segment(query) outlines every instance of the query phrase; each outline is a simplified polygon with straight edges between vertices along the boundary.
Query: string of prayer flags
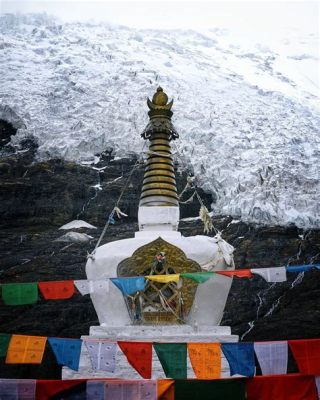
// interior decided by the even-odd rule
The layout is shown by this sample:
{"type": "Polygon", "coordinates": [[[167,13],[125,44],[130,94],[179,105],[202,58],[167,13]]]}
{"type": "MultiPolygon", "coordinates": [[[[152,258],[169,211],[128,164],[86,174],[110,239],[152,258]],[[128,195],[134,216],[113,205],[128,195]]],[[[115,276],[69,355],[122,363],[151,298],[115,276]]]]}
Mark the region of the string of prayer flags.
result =
{"type": "Polygon", "coordinates": [[[111,278],[112,283],[121,291],[124,296],[128,296],[133,294],[138,291],[143,291],[145,288],[145,278],[142,276],[138,277],[118,278],[111,278]]]}
{"type": "Polygon", "coordinates": [[[73,370],[78,371],[79,367],[79,363],[81,350],[82,340],[78,339],[72,339],[52,338],[48,338],[48,341],[55,355],[58,364],[66,366],[73,370]]]}
{"type": "Polygon", "coordinates": [[[33,304],[37,302],[38,298],[38,288],[37,283],[12,283],[8,284],[1,284],[2,292],[2,296],[3,300],[6,305],[22,305],[33,304]]]}
{"type": "Polygon", "coordinates": [[[186,278],[192,279],[198,283],[203,283],[207,281],[207,280],[211,278],[216,274],[213,272],[202,272],[198,273],[180,273],[181,277],[186,278]]]}
{"type": "Polygon", "coordinates": [[[116,366],[116,355],[117,345],[118,344],[102,340],[85,340],[84,342],[88,352],[92,367],[95,370],[100,370],[109,372],[114,373],[116,366]]]}
{"type": "Polygon", "coordinates": [[[74,281],[72,280],[67,280],[65,281],[56,281],[40,282],[38,283],[39,289],[41,293],[46,300],[50,300],[67,299],[73,296],[74,292],[74,281]]]}
{"type": "Polygon", "coordinates": [[[187,343],[154,343],[153,346],[156,352],[163,369],[167,378],[179,379],[183,379],[187,378],[187,343]]]}
{"type": "Polygon", "coordinates": [[[215,379],[220,378],[221,372],[221,352],[220,343],[188,343],[188,350],[191,363],[195,374],[198,379],[215,379]]]}
{"type": "MultiPolygon", "coordinates": [[[[197,399],[206,400],[246,400],[246,380],[242,378],[238,379],[205,380],[178,380],[174,382],[175,400],[193,400],[197,399]]],[[[270,397],[269,400],[273,399],[274,400],[279,398],[270,397]]],[[[255,400],[260,400],[260,398],[256,398],[255,400]]]]}
{"type": "Polygon", "coordinates": [[[320,264],[306,264],[308,265],[303,265],[287,266],[286,269],[287,272],[304,272],[308,271],[313,268],[320,269],[320,264]]]}
{"type": "Polygon", "coordinates": [[[36,336],[18,335],[12,335],[9,344],[6,359],[6,364],[41,364],[43,356],[47,339],[47,337],[36,336]]]}
{"type": "Polygon", "coordinates": [[[320,375],[320,339],[311,339],[307,340],[288,340],[289,345],[299,369],[300,373],[305,374],[320,375]]]}
{"type": "Polygon", "coordinates": [[[288,374],[290,375],[274,376],[259,376],[247,380],[246,384],[247,400],[303,400],[317,400],[317,397],[315,381],[313,376],[308,376],[297,374],[288,374]]]}
{"type": "Polygon", "coordinates": [[[152,342],[137,342],[119,341],[118,344],[120,348],[127,358],[129,364],[145,379],[151,379],[152,373],[152,342]]]}
{"type": "Polygon", "coordinates": [[[221,271],[214,271],[218,274],[227,276],[231,277],[235,276],[239,278],[252,278],[252,273],[250,269],[239,269],[239,270],[221,271]]]}
{"type": "MultiPolygon", "coordinates": [[[[7,351],[11,337],[11,334],[0,333],[0,357],[5,357],[7,353],[7,351]]],[[[1,400],[1,396],[0,398],[1,400]]]]}
{"type": "Polygon", "coordinates": [[[271,268],[251,269],[251,272],[260,276],[268,282],[283,282],[287,280],[286,272],[286,268],[284,267],[275,267],[271,268]]]}
{"type": "Polygon", "coordinates": [[[151,281],[162,283],[174,282],[178,284],[179,283],[180,275],[181,274],[164,274],[162,275],[149,275],[145,277],[147,279],[151,281]]]}
{"type": "Polygon", "coordinates": [[[26,379],[0,379],[0,399],[7,400],[35,400],[36,384],[36,380],[26,379]]]}
{"type": "Polygon", "coordinates": [[[288,358],[288,345],[287,341],[280,341],[276,342],[254,342],[254,349],[263,375],[275,375],[286,374],[287,370],[288,358]]]}
{"type": "Polygon", "coordinates": [[[222,343],[221,346],[223,352],[229,364],[230,368],[230,374],[231,376],[236,374],[246,376],[254,376],[255,370],[254,350],[253,343],[245,343],[222,343]]]}

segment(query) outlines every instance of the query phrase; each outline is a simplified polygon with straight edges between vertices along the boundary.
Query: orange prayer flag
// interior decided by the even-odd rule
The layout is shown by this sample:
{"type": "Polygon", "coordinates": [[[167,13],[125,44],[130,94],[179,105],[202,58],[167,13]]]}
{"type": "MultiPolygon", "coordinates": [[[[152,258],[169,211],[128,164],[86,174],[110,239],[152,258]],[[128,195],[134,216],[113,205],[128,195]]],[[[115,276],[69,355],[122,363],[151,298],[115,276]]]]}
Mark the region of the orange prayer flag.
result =
{"type": "Polygon", "coordinates": [[[67,281],[59,281],[39,282],[38,285],[41,292],[41,293],[46,300],[55,299],[67,299],[73,296],[73,295],[75,291],[74,286],[74,282],[73,280],[69,280],[67,281]]]}
{"type": "Polygon", "coordinates": [[[47,337],[36,336],[16,335],[12,335],[8,348],[7,353],[6,360],[6,364],[41,364],[47,339],[47,337]]]}
{"type": "Polygon", "coordinates": [[[157,380],[157,396],[158,400],[174,400],[174,380],[170,379],[160,379],[162,380],[157,380]]]}
{"type": "Polygon", "coordinates": [[[233,277],[231,276],[235,276],[241,278],[250,278],[252,277],[252,273],[250,269],[243,269],[241,270],[221,271],[213,271],[216,272],[218,274],[233,277]]]}
{"type": "Polygon", "coordinates": [[[188,343],[189,357],[195,374],[198,379],[215,379],[220,378],[221,372],[221,352],[220,343],[188,343]]]}

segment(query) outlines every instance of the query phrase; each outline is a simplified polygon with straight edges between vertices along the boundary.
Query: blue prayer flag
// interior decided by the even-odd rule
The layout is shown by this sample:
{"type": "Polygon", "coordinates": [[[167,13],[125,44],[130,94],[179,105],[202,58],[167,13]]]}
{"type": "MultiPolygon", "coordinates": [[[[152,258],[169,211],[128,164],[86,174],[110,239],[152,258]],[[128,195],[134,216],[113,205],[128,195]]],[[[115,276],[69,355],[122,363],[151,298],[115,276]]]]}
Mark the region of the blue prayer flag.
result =
{"type": "Polygon", "coordinates": [[[49,336],[48,340],[55,355],[58,365],[64,365],[78,372],[79,367],[79,363],[81,350],[82,340],[80,339],[70,339],[50,338],[49,336]]]}
{"type": "Polygon", "coordinates": [[[138,291],[143,291],[145,288],[145,279],[142,275],[141,277],[118,278],[111,278],[111,280],[116,287],[126,296],[130,295],[138,291]]]}
{"type": "Polygon", "coordinates": [[[254,351],[254,347],[253,343],[222,343],[221,346],[223,352],[229,364],[230,368],[230,374],[233,375],[237,374],[245,376],[254,376],[255,370],[254,351]]]}
{"type": "Polygon", "coordinates": [[[303,265],[287,266],[286,269],[287,272],[304,272],[314,268],[320,269],[320,264],[309,264],[307,265],[303,265]]]}

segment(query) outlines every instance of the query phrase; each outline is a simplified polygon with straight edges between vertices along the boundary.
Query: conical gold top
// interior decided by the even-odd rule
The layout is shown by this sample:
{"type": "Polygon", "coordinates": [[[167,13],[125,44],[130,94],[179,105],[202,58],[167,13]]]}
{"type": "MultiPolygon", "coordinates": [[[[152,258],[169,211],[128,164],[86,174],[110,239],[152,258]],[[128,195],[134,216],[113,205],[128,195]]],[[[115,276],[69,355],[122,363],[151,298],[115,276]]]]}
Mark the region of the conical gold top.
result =
{"type": "Polygon", "coordinates": [[[139,206],[179,206],[176,185],[173,161],[171,151],[170,141],[179,137],[171,121],[173,100],[168,103],[168,97],[159,86],[151,101],[148,97],[147,103],[150,110],[148,113],[150,120],[141,136],[146,140],[150,140],[149,151],[139,206]]]}

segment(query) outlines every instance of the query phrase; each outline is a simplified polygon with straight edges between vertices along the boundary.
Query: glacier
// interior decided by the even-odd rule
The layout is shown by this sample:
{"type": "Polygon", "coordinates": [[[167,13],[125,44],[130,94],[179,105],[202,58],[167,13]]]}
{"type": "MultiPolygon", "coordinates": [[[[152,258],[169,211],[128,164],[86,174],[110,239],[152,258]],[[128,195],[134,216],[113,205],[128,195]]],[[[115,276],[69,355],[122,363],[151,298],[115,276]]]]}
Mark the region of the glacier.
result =
{"type": "Polygon", "coordinates": [[[319,61],[317,52],[318,38],[311,34],[304,37],[296,36],[294,45],[287,39],[283,40],[281,49],[252,41],[249,45],[238,42],[224,29],[214,28],[204,31],[135,29],[103,23],[75,22],[63,22],[45,14],[4,14],[0,18],[0,118],[12,123],[18,130],[10,142],[17,147],[22,139],[33,135],[39,144],[37,159],[62,158],[82,163],[94,162],[96,156],[108,148],[113,147],[118,158],[133,152],[141,155],[144,140],[139,136],[147,122],[146,97],[151,97],[159,84],[174,100],[173,121],[181,137],[172,145],[181,168],[187,167],[195,174],[197,185],[213,193],[213,214],[229,215],[249,222],[286,225],[292,223],[304,229],[320,228],[320,146],[320,127],[319,86],[308,74],[308,68],[319,61]]]}

